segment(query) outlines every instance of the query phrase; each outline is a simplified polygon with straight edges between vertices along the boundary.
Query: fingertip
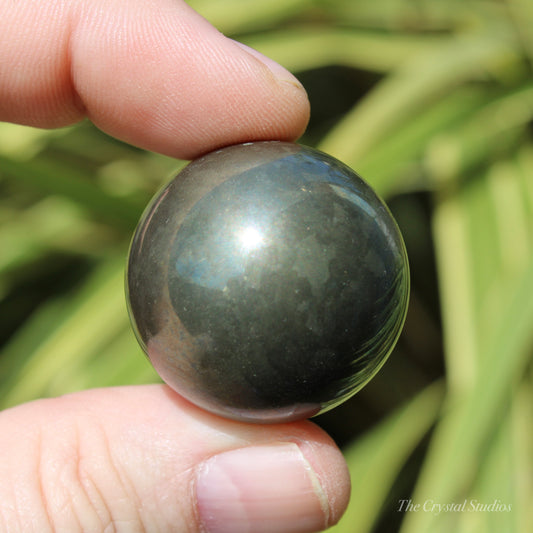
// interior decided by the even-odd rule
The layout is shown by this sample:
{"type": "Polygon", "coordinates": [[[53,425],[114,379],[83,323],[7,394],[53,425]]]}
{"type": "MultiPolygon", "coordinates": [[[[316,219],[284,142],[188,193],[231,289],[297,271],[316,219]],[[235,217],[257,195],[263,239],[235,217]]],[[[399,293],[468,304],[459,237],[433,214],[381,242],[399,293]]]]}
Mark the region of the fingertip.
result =
{"type": "Polygon", "coordinates": [[[216,148],[247,141],[270,140],[295,141],[305,130],[309,117],[309,102],[305,91],[297,79],[281,66],[257,52],[224,36],[184,3],[158,0],[158,9],[145,8],[141,17],[130,5],[120,18],[108,16],[97,25],[80,22],[73,44],[73,79],[91,120],[104,131],[136,146],[184,159],[191,159],[216,148]]]}
{"type": "Polygon", "coordinates": [[[287,83],[295,87],[307,99],[306,91],[301,83],[293,74],[280,64],[257,50],[245,44],[235,40],[230,40],[234,43],[242,50],[257,60],[270,71],[279,83],[287,83]]]}
{"type": "Polygon", "coordinates": [[[56,127],[78,122],[85,114],[106,133],[139,147],[172,156],[187,159],[225,145],[257,140],[295,140],[304,132],[309,116],[309,101],[300,83],[287,71],[268,58],[225,37],[184,2],[177,0],[142,0],[77,2],[73,4],[51,0],[51,2],[10,4],[0,21],[5,43],[5,53],[0,64],[0,119],[38,127],[56,127]]]}
{"type": "Polygon", "coordinates": [[[351,481],[348,467],[342,453],[333,441],[327,435],[323,434],[322,438],[315,440],[308,440],[299,444],[306,458],[312,466],[321,485],[324,494],[327,499],[328,505],[328,514],[327,527],[331,527],[337,523],[345,512],[349,502],[351,491],[351,481]]]}

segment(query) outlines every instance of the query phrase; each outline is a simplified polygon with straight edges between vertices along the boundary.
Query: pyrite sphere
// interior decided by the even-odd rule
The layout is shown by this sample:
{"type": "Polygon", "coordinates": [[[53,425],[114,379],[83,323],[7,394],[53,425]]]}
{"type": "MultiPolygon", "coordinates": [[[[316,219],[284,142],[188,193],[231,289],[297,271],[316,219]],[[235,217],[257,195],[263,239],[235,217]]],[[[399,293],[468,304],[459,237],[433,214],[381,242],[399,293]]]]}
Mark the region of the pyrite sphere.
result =
{"type": "Polygon", "coordinates": [[[390,212],[369,186],[346,165],[323,153],[294,144],[279,142],[256,142],[221,149],[191,163],[153,199],[142,218],[132,241],[127,272],[127,288],[130,314],[138,340],[161,377],[183,397],[208,410],[230,418],[261,422],[280,422],[309,417],[329,409],[347,399],[368,382],[384,363],[400,334],[406,313],[409,290],[408,262],[402,237],[390,212]]]}

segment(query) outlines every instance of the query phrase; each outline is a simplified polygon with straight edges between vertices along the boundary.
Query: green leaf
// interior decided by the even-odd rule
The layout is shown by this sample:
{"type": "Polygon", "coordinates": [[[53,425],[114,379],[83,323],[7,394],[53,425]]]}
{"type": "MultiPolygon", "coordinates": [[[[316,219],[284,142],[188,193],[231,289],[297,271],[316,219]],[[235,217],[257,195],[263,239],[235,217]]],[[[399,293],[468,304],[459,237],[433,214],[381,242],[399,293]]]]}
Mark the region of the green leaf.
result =
{"type": "Polygon", "coordinates": [[[319,31],[315,28],[303,27],[263,34],[244,38],[243,42],[277,61],[290,70],[296,72],[331,65],[339,65],[377,72],[387,72],[394,69],[417,53],[438,47],[445,40],[440,36],[432,36],[412,35],[400,33],[384,33],[342,28],[330,28],[326,26],[319,31]]]}
{"type": "Polygon", "coordinates": [[[52,250],[83,254],[94,253],[101,253],[106,246],[116,245],[114,237],[108,228],[91,223],[73,203],[58,197],[48,197],[23,210],[19,211],[13,210],[2,215],[0,210],[0,219],[4,219],[0,226],[0,248],[3,252],[0,258],[0,280],[3,273],[7,271],[13,271],[36,260],[44,254],[52,250]]]}
{"type": "MultiPolygon", "coordinates": [[[[414,497],[418,502],[430,498],[440,502],[450,502],[465,496],[476,479],[484,444],[496,428],[506,402],[506,398],[514,383],[520,379],[530,357],[533,332],[533,256],[527,257],[527,261],[516,275],[508,277],[506,269],[500,267],[498,274],[499,282],[504,284],[505,291],[499,291],[498,312],[489,329],[478,329],[482,309],[476,309],[468,279],[485,257],[473,257],[462,214],[469,204],[459,201],[457,191],[446,202],[453,202],[437,215],[443,218],[437,226],[443,229],[435,233],[438,251],[443,292],[450,295],[442,301],[445,306],[452,306],[444,316],[445,330],[450,340],[447,347],[447,369],[451,376],[458,376],[465,367],[470,374],[457,387],[451,382],[453,387],[447,401],[447,413],[436,429],[425,466],[420,477],[414,497]],[[454,268],[445,257],[454,257],[459,266],[454,268]],[[460,349],[467,361],[460,360],[455,351],[460,349]],[[445,226],[449,223],[453,227],[446,236],[445,226]],[[460,309],[460,305],[467,305],[468,313],[460,309]],[[467,344],[467,350],[461,347],[461,341],[467,344]],[[467,329],[461,322],[466,320],[468,324],[467,329]],[[445,270],[453,268],[452,273],[445,270]]],[[[403,532],[437,530],[439,518],[429,513],[411,513],[406,517],[403,532]]]]}
{"type": "Polygon", "coordinates": [[[236,34],[270,27],[298,13],[303,9],[313,4],[313,0],[273,0],[256,2],[251,6],[249,0],[226,0],[222,2],[215,0],[189,0],[189,5],[208,20],[218,29],[226,34],[236,34]]]}
{"type": "Polygon", "coordinates": [[[494,35],[479,34],[451,40],[438,49],[415,55],[413,59],[407,63],[403,64],[386,78],[351,111],[326,137],[320,144],[321,149],[356,167],[358,160],[365,156],[383,140],[395,132],[397,128],[411,120],[424,109],[431,105],[449,91],[466,81],[480,79],[493,69],[510,68],[509,64],[516,64],[517,58],[507,41],[494,35]]]}
{"type": "Polygon", "coordinates": [[[528,0],[506,0],[507,5],[513,22],[515,26],[517,35],[522,46],[530,62],[531,68],[533,68],[533,36],[531,30],[533,26],[533,4],[528,0]]]}
{"type": "Polygon", "coordinates": [[[0,155],[0,175],[16,178],[18,182],[42,193],[62,196],[67,198],[100,220],[104,220],[119,227],[130,230],[134,228],[142,211],[143,205],[109,195],[76,169],[67,166],[57,161],[42,158],[37,161],[24,161],[16,160],[0,155]]]}
{"type": "Polygon", "coordinates": [[[372,531],[388,493],[396,477],[411,454],[436,421],[443,398],[443,387],[438,383],[430,386],[345,450],[345,455],[350,471],[352,482],[352,491],[348,510],[337,526],[329,529],[330,533],[360,533],[372,531]]]}
{"type": "Polygon", "coordinates": [[[128,327],[128,321],[124,293],[124,268],[125,254],[102,263],[99,269],[87,281],[80,292],[63,302],[53,302],[36,315],[12,340],[0,358],[2,366],[9,370],[2,385],[3,392],[0,407],[3,408],[40,397],[44,397],[71,390],[70,377],[74,372],[84,373],[93,358],[128,327]],[[43,328],[44,324],[52,325],[50,329],[43,328]]]}
{"type": "MultiPolygon", "coordinates": [[[[407,191],[432,189],[433,185],[427,178],[427,154],[435,137],[449,130],[461,130],[468,119],[493,98],[488,92],[478,88],[462,87],[424,109],[410,120],[404,122],[381,142],[358,160],[356,169],[381,194],[385,197],[407,191]]],[[[438,163],[442,164],[442,158],[438,158],[438,163]]]]}

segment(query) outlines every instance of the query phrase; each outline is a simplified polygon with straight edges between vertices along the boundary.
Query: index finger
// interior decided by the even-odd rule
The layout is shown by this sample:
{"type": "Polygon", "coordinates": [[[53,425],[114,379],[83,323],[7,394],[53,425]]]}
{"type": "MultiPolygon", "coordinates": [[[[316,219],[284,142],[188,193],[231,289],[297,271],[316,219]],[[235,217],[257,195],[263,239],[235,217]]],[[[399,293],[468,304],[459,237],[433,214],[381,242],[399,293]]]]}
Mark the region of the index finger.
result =
{"type": "Polygon", "coordinates": [[[225,37],[181,0],[103,0],[68,2],[61,0],[31,0],[26,2],[10,2],[3,5],[0,23],[0,119],[40,127],[56,127],[71,124],[87,117],[107,133],[137,146],[176,157],[189,158],[218,147],[245,141],[274,139],[293,140],[300,136],[306,126],[309,114],[309,104],[303,87],[290,73],[275,63],[225,37]]]}

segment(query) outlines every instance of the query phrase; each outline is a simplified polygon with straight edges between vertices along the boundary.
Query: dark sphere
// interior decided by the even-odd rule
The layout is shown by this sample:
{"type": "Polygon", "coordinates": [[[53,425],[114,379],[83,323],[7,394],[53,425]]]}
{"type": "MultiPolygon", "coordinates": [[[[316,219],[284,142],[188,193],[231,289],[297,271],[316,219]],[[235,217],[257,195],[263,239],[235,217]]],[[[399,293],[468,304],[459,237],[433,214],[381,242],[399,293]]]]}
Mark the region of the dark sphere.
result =
{"type": "Polygon", "coordinates": [[[207,410],[238,420],[264,422],[290,421],[315,415],[338,405],[363,387],[382,366],[398,339],[406,314],[409,290],[408,262],[401,234],[387,207],[366,183],[345,165],[324,153],[294,144],[278,142],[256,142],[220,149],[191,163],[153,199],[142,218],[133,239],[128,263],[127,286],[130,314],[139,341],[161,377],[182,396],[207,410]]]}

